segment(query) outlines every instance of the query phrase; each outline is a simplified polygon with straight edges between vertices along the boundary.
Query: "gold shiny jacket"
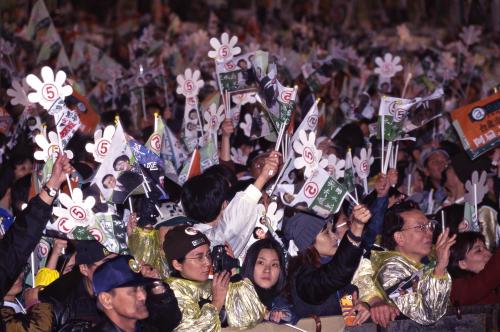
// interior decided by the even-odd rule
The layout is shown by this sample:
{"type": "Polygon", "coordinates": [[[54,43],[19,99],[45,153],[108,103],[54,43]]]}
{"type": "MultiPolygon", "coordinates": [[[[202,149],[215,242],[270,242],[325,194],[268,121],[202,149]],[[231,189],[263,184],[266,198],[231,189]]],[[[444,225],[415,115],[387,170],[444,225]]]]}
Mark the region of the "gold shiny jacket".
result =
{"type": "Polygon", "coordinates": [[[358,288],[358,296],[359,300],[369,303],[373,300],[377,298],[384,299],[383,295],[375,284],[373,279],[374,273],[371,261],[366,258],[362,258],[358,267],[354,275],[351,283],[358,288]]]}
{"type": "Polygon", "coordinates": [[[165,278],[169,276],[169,272],[168,267],[164,253],[160,245],[159,232],[155,229],[146,229],[138,227],[134,227],[132,234],[128,238],[128,245],[130,252],[139,262],[143,262],[154,267],[160,275],[161,278],[165,278]]]}
{"type": "MultiPolygon", "coordinates": [[[[211,280],[204,282],[198,282],[180,278],[171,277],[166,280],[174,292],[177,299],[179,307],[182,313],[182,321],[174,331],[221,331],[221,325],[218,312],[210,302],[200,306],[199,300],[211,300],[211,280]]],[[[260,301],[250,280],[248,278],[243,280],[229,284],[228,291],[226,296],[225,305],[229,326],[239,328],[250,328],[262,321],[265,313],[265,307],[260,301]]]]}
{"type": "Polygon", "coordinates": [[[396,251],[390,251],[378,252],[372,251],[371,258],[373,269],[375,271],[374,278],[376,286],[382,291],[385,299],[393,303],[397,306],[401,313],[420,324],[428,325],[434,323],[438,320],[445,314],[451,290],[451,278],[447,272],[444,277],[440,278],[433,276],[434,264],[426,265],[412,261],[396,251]]]}

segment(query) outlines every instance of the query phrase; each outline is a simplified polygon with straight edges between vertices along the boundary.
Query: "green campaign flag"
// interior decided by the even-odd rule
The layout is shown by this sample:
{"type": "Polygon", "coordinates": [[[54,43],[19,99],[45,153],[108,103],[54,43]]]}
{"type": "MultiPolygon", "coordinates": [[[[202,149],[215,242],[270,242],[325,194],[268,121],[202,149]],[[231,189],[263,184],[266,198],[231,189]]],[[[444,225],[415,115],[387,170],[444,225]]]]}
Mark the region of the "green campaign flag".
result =
{"type": "Polygon", "coordinates": [[[307,180],[302,187],[298,194],[293,195],[293,199],[287,199],[283,202],[291,207],[304,205],[318,215],[322,217],[326,217],[337,212],[340,208],[343,201],[348,192],[346,187],[333,178],[323,169],[319,168],[307,180]]]}
{"type": "Polygon", "coordinates": [[[344,176],[343,185],[347,188],[348,192],[354,192],[355,190],[355,176],[353,164],[352,157],[351,149],[349,147],[346,157],[345,171],[344,176]]]}
{"type": "Polygon", "coordinates": [[[378,125],[379,129],[379,133],[383,134],[386,141],[393,141],[400,137],[402,133],[403,122],[406,117],[407,112],[409,108],[413,105],[412,100],[393,97],[383,96],[380,103],[379,112],[379,121],[378,125]],[[382,118],[384,122],[382,126],[382,118]]]}

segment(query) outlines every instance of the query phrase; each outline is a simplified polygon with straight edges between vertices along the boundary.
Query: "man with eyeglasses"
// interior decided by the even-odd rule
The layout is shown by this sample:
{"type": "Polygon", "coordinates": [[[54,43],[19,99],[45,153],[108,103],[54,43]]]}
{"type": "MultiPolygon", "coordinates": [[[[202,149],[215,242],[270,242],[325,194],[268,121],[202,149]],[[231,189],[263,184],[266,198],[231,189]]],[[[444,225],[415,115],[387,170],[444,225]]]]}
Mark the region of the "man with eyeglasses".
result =
{"type": "Polygon", "coordinates": [[[434,323],[445,314],[451,287],[451,278],[446,270],[450,253],[450,248],[455,242],[456,235],[449,237],[449,231],[448,227],[439,236],[435,245],[435,260],[430,260],[426,265],[423,260],[429,257],[433,246],[432,239],[434,227],[434,222],[429,220],[418,208],[413,202],[404,202],[389,209],[385,216],[382,237],[382,246],[388,250],[381,252],[372,252],[371,259],[375,273],[374,278],[376,284],[386,299],[396,306],[402,314],[420,324],[428,325],[434,323]]]}

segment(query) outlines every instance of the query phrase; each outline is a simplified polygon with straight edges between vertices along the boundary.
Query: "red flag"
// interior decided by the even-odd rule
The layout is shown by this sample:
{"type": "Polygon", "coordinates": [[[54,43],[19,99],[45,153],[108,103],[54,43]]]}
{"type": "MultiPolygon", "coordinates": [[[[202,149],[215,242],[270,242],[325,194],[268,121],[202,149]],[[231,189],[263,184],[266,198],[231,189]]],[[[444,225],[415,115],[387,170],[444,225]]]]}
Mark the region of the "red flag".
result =
{"type": "Polygon", "coordinates": [[[201,161],[200,154],[198,148],[196,148],[193,152],[189,166],[187,179],[191,179],[190,178],[201,174],[201,164],[200,159],[201,161]]]}

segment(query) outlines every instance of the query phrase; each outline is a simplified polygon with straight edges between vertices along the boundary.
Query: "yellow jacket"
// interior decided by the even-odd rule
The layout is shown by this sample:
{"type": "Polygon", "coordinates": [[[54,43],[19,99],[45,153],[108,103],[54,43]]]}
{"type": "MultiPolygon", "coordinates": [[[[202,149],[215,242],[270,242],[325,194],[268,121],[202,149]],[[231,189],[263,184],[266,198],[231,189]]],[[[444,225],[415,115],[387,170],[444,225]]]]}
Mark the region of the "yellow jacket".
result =
{"type": "Polygon", "coordinates": [[[427,325],[435,322],[441,318],[446,312],[451,289],[451,279],[448,273],[442,278],[433,276],[434,264],[425,265],[412,261],[396,251],[388,251],[380,252],[372,251],[371,256],[372,265],[375,272],[374,279],[377,286],[382,292],[387,300],[392,302],[397,306],[401,313],[420,324],[427,325]]]}
{"type": "MultiPolygon", "coordinates": [[[[211,303],[206,303],[201,306],[199,304],[200,300],[211,300],[211,281],[203,282],[198,282],[180,278],[171,277],[166,280],[177,298],[179,307],[182,313],[182,321],[174,331],[221,331],[221,324],[217,310],[211,303]]],[[[229,326],[239,328],[250,328],[262,321],[265,313],[265,307],[260,301],[250,280],[244,278],[243,280],[229,284],[228,291],[226,296],[225,305],[229,326]]]]}

